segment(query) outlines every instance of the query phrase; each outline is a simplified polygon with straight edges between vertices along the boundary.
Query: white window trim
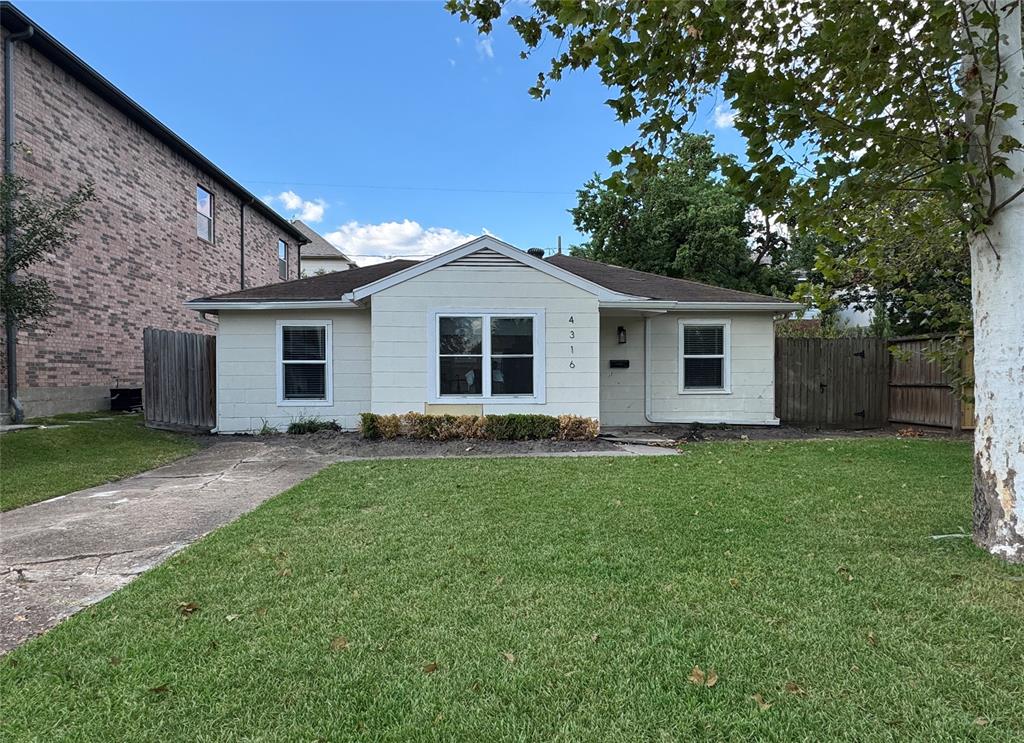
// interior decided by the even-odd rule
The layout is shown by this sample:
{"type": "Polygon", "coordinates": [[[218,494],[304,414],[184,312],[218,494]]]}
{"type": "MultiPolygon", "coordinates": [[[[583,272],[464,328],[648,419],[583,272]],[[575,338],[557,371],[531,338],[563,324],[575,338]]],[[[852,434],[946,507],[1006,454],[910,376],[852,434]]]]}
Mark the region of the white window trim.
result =
{"type": "Polygon", "coordinates": [[[731,319],[701,318],[699,319],[679,319],[678,324],[678,394],[683,395],[724,395],[731,394],[731,319]],[[685,353],[684,328],[688,325],[710,325],[723,327],[723,388],[685,388],[685,353]]]}
{"type": "MultiPolygon", "coordinates": [[[[278,320],[276,324],[276,357],[277,407],[327,407],[333,405],[333,383],[332,320],[295,318],[286,320],[278,320]],[[284,397],[283,328],[296,326],[315,327],[325,327],[325,392],[326,398],[322,400],[291,400],[284,397]]],[[[320,362],[291,362],[287,363],[322,363],[320,362]]]]}
{"type": "Polygon", "coordinates": [[[432,404],[481,404],[485,403],[506,405],[527,404],[544,404],[546,400],[545,323],[545,311],[541,309],[507,309],[445,308],[428,310],[427,318],[428,353],[429,357],[427,386],[428,402],[432,404]],[[439,330],[439,317],[483,317],[482,376],[482,395],[441,395],[439,388],[440,381],[439,330]],[[490,321],[491,317],[531,317],[533,321],[533,353],[534,393],[529,395],[492,395],[491,387],[490,321]]]}

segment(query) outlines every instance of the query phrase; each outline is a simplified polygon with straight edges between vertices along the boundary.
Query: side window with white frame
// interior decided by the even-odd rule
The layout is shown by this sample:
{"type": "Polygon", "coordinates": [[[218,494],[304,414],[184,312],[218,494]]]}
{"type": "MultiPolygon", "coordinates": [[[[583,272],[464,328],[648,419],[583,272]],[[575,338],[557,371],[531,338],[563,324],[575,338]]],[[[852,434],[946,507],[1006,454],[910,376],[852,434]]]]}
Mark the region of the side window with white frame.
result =
{"type": "Polygon", "coordinates": [[[213,194],[197,184],[196,189],[196,214],[197,236],[202,239],[210,242],[214,242],[214,199],[213,194]]]}
{"type": "Polygon", "coordinates": [[[730,393],[730,320],[705,320],[679,320],[679,390],[680,394],[693,393],[730,393]]]}
{"type": "Polygon", "coordinates": [[[543,312],[538,310],[518,311],[477,311],[462,313],[438,311],[432,314],[436,355],[431,384],[431,399],[438,402],[496,400],[507,402],[543,402],[544,394],[543,373],[543,312]]]}
{"type": "Polygon", "coordinates": [[[277,328],[277,359],[278,405],[332,405],[332,324],[330,320],[278,321],[277,328]]]}

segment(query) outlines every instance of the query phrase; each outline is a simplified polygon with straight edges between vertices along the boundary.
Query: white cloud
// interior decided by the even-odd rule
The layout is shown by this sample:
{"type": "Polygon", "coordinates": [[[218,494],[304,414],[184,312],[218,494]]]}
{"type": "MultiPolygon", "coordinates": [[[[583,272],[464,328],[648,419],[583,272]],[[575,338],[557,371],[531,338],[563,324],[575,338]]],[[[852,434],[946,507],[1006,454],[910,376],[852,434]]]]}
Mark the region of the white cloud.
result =
{"type": "Polygon", "coordinates": [[[475,45],[477,52],[481,58],[494,59],[493,42],[490,37],[484,37],[478,40],[477,40],[475,45]]]}
{"type": "Polygon", "coordinates": [[[400,222],[386,222],[375,224],[367,224],[351,221],[324,235],[327,240],[362,266],[371,265],[398,258],[419,260],[441,253],[476,237],[447,227],[424,227],[417,222],[406,219],[400,222]]]}
{"type": "Polygon", "coordinates": [[[276,196],[271,195],[263,197],[263,201],[269,205],[278,204],[293,217],[308,223],[319,223],[323,218],[328,203],[320,197],[313,200],[306,200],[291,190],[282,192],[276,196]]]}
{"type": "Polygon", "coordinates": [[[715,107],[713,116],[715,127],[721,129],[730,128],[734,126],[736,114],[730,107],[719,104],[715,107]]]}
{"type": "Polygon", "coordinates": [[[451,67],[454,68],[456,65],[456,60],[452,58],[448,58],[448,62],[449,62],[451,67]]]}
{"type": "Polygon", "coordinates": [[[462,40],[460,36],[456,35],[454,38],[454,40],[457,46],[461,46],[462,44],[462,40]]]}

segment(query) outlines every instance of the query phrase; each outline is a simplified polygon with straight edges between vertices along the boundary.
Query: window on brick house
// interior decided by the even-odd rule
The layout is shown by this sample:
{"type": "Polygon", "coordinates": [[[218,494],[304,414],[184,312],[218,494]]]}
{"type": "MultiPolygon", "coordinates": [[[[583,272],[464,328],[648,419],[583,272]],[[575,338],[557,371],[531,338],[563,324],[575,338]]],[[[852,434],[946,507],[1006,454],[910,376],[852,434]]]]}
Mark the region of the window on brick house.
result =
{"type": "Polygon", "coordinates": [[[286,242],[282,240],[278,240],[279,277],[283,279],[288,279],[288,247],[286,242]]]}
{"type": "Polygon", "coordinates": [[[196,210],[197,232],[198,237],[207,241],[213,242],[214,234],[214,212],[213,195],[202,187],[197,185],[196,190],[196,210]]]}

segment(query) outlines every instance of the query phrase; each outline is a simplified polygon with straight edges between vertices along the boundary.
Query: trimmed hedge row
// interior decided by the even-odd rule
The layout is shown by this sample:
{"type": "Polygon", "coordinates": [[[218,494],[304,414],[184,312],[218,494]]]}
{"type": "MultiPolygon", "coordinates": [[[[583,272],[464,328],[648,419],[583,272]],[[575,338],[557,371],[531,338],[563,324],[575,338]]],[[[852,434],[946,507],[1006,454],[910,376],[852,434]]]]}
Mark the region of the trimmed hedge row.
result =
{"type": "Polygon", "coordinates": [[[402,436],[443,441],[457,439],[534,440],[540,439],[587,440],[595,438],[599,431],[599,423],[594,419],[571,415],[555,416],[528,414],[515,414],[478,416],[430,415],[411,412],[404,414],[379,415],[372,413],[362,413],[360,428],[363,437],[369,439],[392,439],[402,436]]]}

